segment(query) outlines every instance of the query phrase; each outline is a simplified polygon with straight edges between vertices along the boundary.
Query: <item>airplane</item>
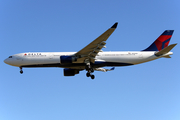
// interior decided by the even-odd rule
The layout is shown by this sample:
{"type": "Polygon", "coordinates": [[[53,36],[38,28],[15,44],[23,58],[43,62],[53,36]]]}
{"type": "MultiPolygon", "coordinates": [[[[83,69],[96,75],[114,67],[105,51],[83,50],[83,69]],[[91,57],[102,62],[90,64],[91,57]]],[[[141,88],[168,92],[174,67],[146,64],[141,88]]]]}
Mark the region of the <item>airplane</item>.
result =
{"type": "Polygon", "coordinates": [[[21,53],[10,56],[6,59],[3,61],[7,64],[18,67],[20,68],[20,72],[22,75],[23,71],[22,68],[41,67],[57,67],[64,68],[64,76],[74,76],[80,72],[80,71],[85,70],[87,71],[86,76],[91,78],[92,79],[96,78],[93,74],[94,71],[101,71],[105,72],[114,70],[114,68],[115,67],[122,66],[127,66],[134,65],[150,61],[164,57],[165,58],[172,58],[169,56],[173,54],[174,53],[169,51],[177,45],[178,44],[172,44],[168,46],[174,30],[165,30],[150,46],[143,50],[139,51],[123,51],[105,52],[101,49],[106,47],[106,41],[109,37],[114,31],[117,27],[118,23],[116,22],[115,24],[97,38],[85,47],[79,51],[77,52],[29,52],[21,53]],[[106,69],[102,67],[113,67],[113,68],[109,69],[106,69]]]}

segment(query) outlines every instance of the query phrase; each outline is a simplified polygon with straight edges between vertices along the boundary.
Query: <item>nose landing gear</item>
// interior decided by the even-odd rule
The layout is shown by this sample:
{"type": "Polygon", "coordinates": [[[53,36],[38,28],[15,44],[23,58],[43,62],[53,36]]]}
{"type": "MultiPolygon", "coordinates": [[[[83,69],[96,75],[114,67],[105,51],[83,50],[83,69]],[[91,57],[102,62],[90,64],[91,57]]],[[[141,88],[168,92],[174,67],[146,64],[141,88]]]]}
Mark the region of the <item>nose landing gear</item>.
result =
{"type": "Polygon", "coordinates": [[[20,73],[23,74],[23,71],[21,66],[20,69],[20,73]]]}

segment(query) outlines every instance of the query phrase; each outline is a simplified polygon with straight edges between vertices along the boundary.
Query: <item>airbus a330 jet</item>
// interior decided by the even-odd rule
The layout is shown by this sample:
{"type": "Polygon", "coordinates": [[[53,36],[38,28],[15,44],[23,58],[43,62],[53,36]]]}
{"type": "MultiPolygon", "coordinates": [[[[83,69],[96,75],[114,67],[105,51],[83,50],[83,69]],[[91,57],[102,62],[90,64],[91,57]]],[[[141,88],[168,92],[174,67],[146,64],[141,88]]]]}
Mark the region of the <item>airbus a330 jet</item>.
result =
{"type": "Polygon", "coordinates": [[[174,30],[166,30],[147,48],[141,51],[124,51],[106,52],[102,51],[102,48],[105,48],[106,42],[106,41],[109,37],[114,31],[117,27],[118,23],[115,23],[114,25],[97,38],[85,47],[79,51],[77,52],[30,52],[15,54],[4,60],[5,63],[10,65],[15,66],[20,68],[20,72],[22,75],[23,71],[22,68],[41,67],[59,67],[64,68],[64,76],[73,76],[77,74],[79,74],[80,71],[85,70],[87,71],[86,76],[91,78],[92,79],[96,78],[93,74],[94,71],[101,71],[105,72],[109,71],[114,70],[114,66],[115,67],[120,66],[125,66],[134,65],[150,61],[164,57],[165,58],[172,58],[169,56],[173,54],[173,52],[170,52],[171,49],[177,45],[178,44],[172,44],[168,46],[174,30]],[[102,67],[113,67],[113,68],[109,69],[106,69],[102,67]]]}

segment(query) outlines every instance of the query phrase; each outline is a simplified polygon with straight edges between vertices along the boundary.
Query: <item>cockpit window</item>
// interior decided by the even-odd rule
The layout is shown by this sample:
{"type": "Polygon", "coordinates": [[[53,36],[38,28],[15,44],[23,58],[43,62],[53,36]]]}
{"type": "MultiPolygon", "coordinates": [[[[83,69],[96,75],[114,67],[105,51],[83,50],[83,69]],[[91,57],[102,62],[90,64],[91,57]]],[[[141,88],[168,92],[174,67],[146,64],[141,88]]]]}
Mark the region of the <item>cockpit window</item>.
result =
{"type": "Polygon", "coordinates": [[[12,58],[12,56],[9,56],[9,58],[12,58]]]}

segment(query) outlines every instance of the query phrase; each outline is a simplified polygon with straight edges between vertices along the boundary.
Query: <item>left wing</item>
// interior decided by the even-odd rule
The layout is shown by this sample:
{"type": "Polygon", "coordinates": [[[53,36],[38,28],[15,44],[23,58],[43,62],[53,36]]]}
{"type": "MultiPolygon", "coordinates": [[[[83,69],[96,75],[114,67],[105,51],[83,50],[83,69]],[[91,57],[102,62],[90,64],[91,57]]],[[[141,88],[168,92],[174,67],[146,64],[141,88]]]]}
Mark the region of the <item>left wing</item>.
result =
{"type": "Polygon", "coordinates": [[[115,23],[115,24],[101,35],[92,42],[82,49],[75,54],[75,55],[77,59],[78,60],[74,63],[80,63],[84,62],[85,59],[89,59],[90,62],[94,63],[96,55],[100,52],[103,47],[105,47],[106,41],[109,37],[114,31],[116,28],[118,23],[115,23]]]}

